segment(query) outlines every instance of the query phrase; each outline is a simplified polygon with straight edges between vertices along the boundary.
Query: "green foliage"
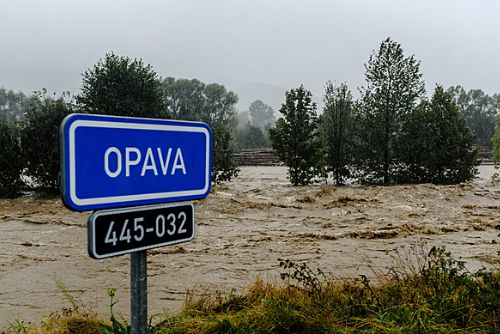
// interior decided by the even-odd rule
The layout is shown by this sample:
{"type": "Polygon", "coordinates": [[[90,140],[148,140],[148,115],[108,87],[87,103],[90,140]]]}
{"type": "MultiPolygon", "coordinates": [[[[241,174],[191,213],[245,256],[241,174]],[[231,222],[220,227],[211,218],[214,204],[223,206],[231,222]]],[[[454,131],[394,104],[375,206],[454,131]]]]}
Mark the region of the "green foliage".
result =
{"type": "Polygon", "coordinates": [[[395,172],[397,181],[417,183],[427,182],[438,183],[458,183],[472,180],[477,172],[477,152],[473,145],[474,137],[463,118],[449,93],[445,92],[441,86],[437,86],[430,102],[424,101],[406,117],[396,149],[401,163],[400,169],[395,172]]]}
{"type": "Polygon", "coordinates": [[[237,176],[239,171],[233,159],[233,151],[230,145],[231,141],[231,133],[225,124],[217,123],[210,127],[213,135],[212,173],[212,183],[218,183],[222,181],[230,181],[232,178],[237,176]]]}
{"type": "Polygon", "coordinates": [[[31,102],[31,99],[21,92],[15,92],[11,90],[7,90],[3,88],[0,88],[0,119],[3,119],[9,123],[13,123],[18,122],[22,120],[24,111],[28,108],[31,102]]]}
{"type": "Polygon", "coordinates": [[[42,190],[57,194],[59,190],[60,181],[59,177],[60,171],[60,155],[59,128],[62,121],[67,115],[71,113],[72,107],[62,97],[58,99],[54,99],[38,94],[31,106],[26,112],[25,119],[22,123],[21,136],[21,142],[23,154],[26,161],[26,173],[42,190]]]}
{"type": "Polygon", "coordinates": [[[460,111],[464,116],[468,126],[473,132],[475,136],[475,144],[491,148],[491,140],[495,126],[495,116],[500,108],[494,96],[489,96],[479,89],[474,89],[466,92],[464,88],[460,86],[454,86],[456,87],[451,87],[447,90],[452,96],[460,111]]]}
{"type": "Polygon", "coordinates": [[[299,88],[286,92],[286,99],[280,110],[283,117],[277,120],[275,127],[270,129],[270,137],[272,146],[280,158],[288,167],[289,179],[294,186],[311,184],[316,176],[324,176],[324,164],[318,131],[318,124],[316,112],[316,106],[311,99],[312,94],[301,85],[299,88]]]}
{"type": "Polygon", "coordinates": [[[256,127],[263,129],[269,128],[274,125],[275,120],[274,115],[274,110],[270,106],[259,100],[255,100],[257,101],[252,102],[249,108],[249,112],[251,119],[251,124],[256,127]]]}
{"type": "Polygon", "coordinates": [[[241,129],[237,129],[236,131],[234,140],[236,149],[249,149],[256,148],[269,147],[269,143],[268,139],[264,133],[261,128],[254,126],[248,123],[241,129]]]}
{"type": "Polygon", "coordinates": [[[388,38],[380,44],[378,52],[372,54],[367,64],[365,63],[367,87],[362,88],[361,107],[362,116],[361,123],[362,140],[357,161],[360,163],[358,170],[361,177],[366,180],[381,181],[385,184],[393,182],[393,170],[397,168],[398,160],[394,148],[399,138],[401,124],[415,106],[417,99],[423,95],[425,91],[419,70],[420,64],[413,56],[405,57],[400,44],[388,38]]]}
{"type": "Polygon", "coordinates": [[[321,119],[320,126],[324,144],[327,148],[328,163],[333,173],[334,180],[338,184],[343,184],[351,175],[349,167],[352,162],[352,158],[355,132],[353,101],[352,95],[345,83],[335,88],[331,82],[327,82],[324,100],[325,105],[321,119]]]}
{"type": "Polygon", "coordinates": [[[493,149],[493,158],[496,163],[500,163],[500,116],[496,116],[496,122],[495,131],[491,141],[492,141],[493,149]]]}
{"type": "Polygon", "coordinates": [[[151,65],[144,65],[142,60],[128,58],[109,53],[92,68],[87,70],[83,75],[81,93],[76,100],[81,112],[110,115],[155,118],[164,117],[164,108],[162,88],[161,82],[151,65]]]}
{"type": "Polygon", "coordinates": [[[217,84],[206,84],[194,79],[190,80],[184,79],[177,79],[169,77],[163,81],[163,95],[166,106],[166,115],[171,118],[180,120],[199,121],[208,124],[212,131],[213,141],[212,181],[215,183],[222,181],[228,181],[237,176],[238,170],[232,158],[233,153],[231,145],[231,134],[236,122],[235,113],[235,108],[238,98],[233,92],[227,91],[224,86],[217,84]]]}
{"type": "Polygon", "coordinates": [[[196,79],[187,79],[168,77],[162,81],[163,94],[166,107],[166,111],[167,117],[180,120],[201,121],[201,117],[202,111],[205,107],[206,102],[204,94],[206,84],[196,79]]]}
{"type": "Polygon", "coordinates": [[[130,326],[125,322],[122,324],[116,317],[113,311],[113,306],[117,303],[114,299],[116,293],[116,289],[112,288],[108,288],[108,295],[110,298],[110,306],[109,304],[110,312],[110,318],[111,326],[103,323],[99,324],[99,326],[103,334],[128,334],[130,331],[130,326]]]}
{"type": "Polygon", "coordinates": [[[25,165],[25,161],[21,151],[21,147],[19,139],[19,127],[18,123],[9,123],[0,117],[0,197],[9,197],[17,195],[23,183],[21,180],[21,173],[25,165]]]}

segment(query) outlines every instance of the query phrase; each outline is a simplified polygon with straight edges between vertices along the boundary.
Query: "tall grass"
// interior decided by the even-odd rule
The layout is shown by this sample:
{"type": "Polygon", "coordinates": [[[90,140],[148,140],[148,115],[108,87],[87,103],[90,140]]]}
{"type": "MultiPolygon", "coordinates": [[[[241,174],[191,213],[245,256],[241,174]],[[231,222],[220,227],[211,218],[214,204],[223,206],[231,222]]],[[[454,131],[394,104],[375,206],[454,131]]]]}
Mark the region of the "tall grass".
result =
{"type": "MultiPolygon", "coordinates": [[[[411,266],[391,270],[390,275],[374,283],[367,276],[361,276],[357,279],[341,280],[334,279],[320,270],[311,268],[305,263],[298,263],[288,260],[280,260],[282,282],[266,283],[259,279],[243,294],[230,293],[226,295],[192,291],[188,293],[183,310],[177,316],[164,316],[148,330],[152,333],[500,333],[499,311],[500,307],[500,272],[497,267],[489,270],[483,269],[473,273],[466,270],[463,262],[455,260],[444,248],[433,248],[411,266]]],[[[79,319],[52,320],[48,323],[59,323],[67,329],[55,332],[44,324],[33,328],[33,333],[101,333],[102,325],[95,326],[96,319],[88,318],[89,331],[74,331],[73,322],[78,323],[79,319]]],[[[108,333],[113,333],[112,326],[107,325],[108,333]]]]}

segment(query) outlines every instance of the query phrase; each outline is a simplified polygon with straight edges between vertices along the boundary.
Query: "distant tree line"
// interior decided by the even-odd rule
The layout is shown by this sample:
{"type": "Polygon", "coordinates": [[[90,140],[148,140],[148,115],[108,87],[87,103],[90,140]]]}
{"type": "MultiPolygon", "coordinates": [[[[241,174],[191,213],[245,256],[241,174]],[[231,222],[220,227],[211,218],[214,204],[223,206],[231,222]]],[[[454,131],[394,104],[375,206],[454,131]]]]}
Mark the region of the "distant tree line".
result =
{"type": "Polygon", "coordinates": [[[323,179],[329,173],[337,184],[342,184],[351,178],[359,182],[384,184],[429,182],[441,184],[457,183],[473,179],[477,172],[477,149],[479,145],[493,148],[495,156],[499,160],[500,142],[498,114],[500,109],[500,95],[496,94],[490,97],[479,90],[465,91],[460,85],[446,90],[437,84],[430,100],[426,98],[419,61],[413,56],[405,56],[400,44],[389,38],[382,42],[379,49],[373,52],[365,66],[366,86],[360,88],[360,98],[355,101],[346,84],[334,85],[330,82],[326,84],[323,113],[318,117],[315,104],[311,102],[311,93],[301,86],[288,92],[280,111],[283,117],[277,120],[276,126],[270,129],[270,137],[273,148],[288,167],[290,182],[295,185],[304,185],[323,179]],[[492,141],[495,125],[495,117],[497,117],[497,133],[492,141]]]}
{"type": "Polygon", "coordinates": [[[302,86],[286,93],[285,100],[280,110],[282,117],[276,121],[273,109],[260,100],[254,101],[245,112],[237,114],[235,107],[239,97],[221,85],[214,83],[206,84],[196,79],[160,78],[152,67],[137,59],[108,54],[83,74],[81,93],[75,97],[65,93],[60,96],[50,95],[44,90],[29,95],[0,88],[0,196],[12,196],[18,194],[21,188],[35,187],[44,191],[55,192],[59,191],[59,126],[65,116],[73,112],[197,121],[208,123],[213,133],[213,157],[212,178],[214,182],[231,180],[239,172],[232,158],[234,149],[272,146],[289,169],[290,180],[294,185],[306,184],[326,178],[329,173],[339,185],[352,178],[360,182],[390,183],[413,182],[454,183],[469,180],[475,176],[477,161],[477,145],[492,147],[494,158],[500,161],[500,122],[497,117],[500,104],[500,94],[489,96],[478,90],[465,91],[460,85],[446,90],[437,85],[430,101],[426,97],[418,62],[414,56],[406,57],[399,43],[386,39],[365,65],[367,86],[360,88],[361,97],[355,101],[347,85],[327,82],[325,92],[323,113],[319,115],[308,91],[302,86]]]}
{"type": "Polygon", "coordinates": [[[238,150],[244,149],[263,148],[270,147],[271,145],[269,138],[269,129],[274,125],[276,120],[274,114],[274,109],[260,100],[256,100],[251,103],[247,111],[240,112],[238,115],[236,126],[233,130],[234,132],[233,146],[238,150]]]}

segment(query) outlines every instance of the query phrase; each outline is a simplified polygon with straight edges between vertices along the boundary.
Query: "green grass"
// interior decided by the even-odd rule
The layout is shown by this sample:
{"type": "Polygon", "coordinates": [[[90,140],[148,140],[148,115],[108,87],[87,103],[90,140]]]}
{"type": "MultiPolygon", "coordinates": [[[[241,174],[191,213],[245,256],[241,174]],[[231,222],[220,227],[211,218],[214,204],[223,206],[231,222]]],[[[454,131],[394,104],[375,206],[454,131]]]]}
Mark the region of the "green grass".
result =
{"type": "MultiPolygon", "coordinates": [[[[496,268],[488,270],[484,269],[473,273],[466,270],[463,263],[452,258],[449,252],[442,248],[434,248],[418,262],[418,268],[395,270],[381,282],[373,283],[365,276],[349,280],[335,280],[320,270],[313,270],[306,264],[280,259],[282,282],[268,283],[258,280],[243,294],[230,293],[225,295],[218,293],[210,294],[193,291],[188,292],[184,308],[179,314],[156,319],[156,323],[150,326],[149,333],[455,333],[500,333],[500,271],[496,268]]],[[[113,322],[106,322],[80,312],[52,317],[41,324],[27,328],[18,322],[14,324],[7,333],[123,333],[127,331],[127,325],[118,323],[112,312],[113,296],[111,296],[111,317],[113,322]]]]}

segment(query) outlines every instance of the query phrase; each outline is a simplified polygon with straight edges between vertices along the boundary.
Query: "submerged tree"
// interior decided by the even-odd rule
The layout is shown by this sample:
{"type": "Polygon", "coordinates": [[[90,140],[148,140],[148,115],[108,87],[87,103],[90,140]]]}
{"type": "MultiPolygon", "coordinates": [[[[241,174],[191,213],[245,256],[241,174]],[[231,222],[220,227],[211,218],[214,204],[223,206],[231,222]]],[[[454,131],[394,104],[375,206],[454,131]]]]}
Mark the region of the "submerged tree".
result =
{"type": "Polygon", "coordinates": [[[437,86],[430,102],[424,101],[411,113],[403,125],[400,140],[397,146],[401,167],[397,174],[398,182],[428,182],[444,184],[457,183],[472,180],[477,172],[477,151],[474,147],[474,137],[463,116],[454,102],[451,94],[445,92],[441,86],[437,86]]]}
{"type": "Polygon", "coordinates": [[[496,163],[500,163],[500,116],[496,116],[496,123],[495,130],[494,134],[492,138],[493,152],[493,158],[496,163]]]}
{"type": "Polygon", "coordinates": [[[392,177],[397,165],[398,158],[395,154],[394,148],[399,136],[401,125],[404,119],[414,108],[418,99],[423,96],[425,91],[419,68],[420,64],[413,55],[405,58],[400,44],[388,38],[382,42],[378,51],[373,53],[365,66],[367,86],[361,89],[361,111],[363,115],[363,140],[360,159],[361,165],[357,167],[363,178],[375,181],[381,180],[386,184],[393,181],[392,177]]]}
{"type": "Polygon", "coordinates": [[[322,151],[319,143],[318,128],[318,124],[316,112],[316,106],[311,99],[312,94],[301,85],[299,88],[286,92],[286,99],[280,110],[283,117],[277,120],[275,127],[270,129],[270,137],[272,146],[281,160],[288,166],[288,172],[290,180],[294,186],[311,184],[316,176],[323,176],[322,161],[322,151]]]}
{"type": "Polygon", "coordinates": [[[323,139],[327,148],[327,162],[332,171],[334,180],[338,184],[342,184],[351,175],[349,167],[351,159],[354,131],[353,102],[352,94],[344,83],[335,88],[331,82],[327,82],[324,100],[323,114],[321,118],[321,130],[323,139]]]}

